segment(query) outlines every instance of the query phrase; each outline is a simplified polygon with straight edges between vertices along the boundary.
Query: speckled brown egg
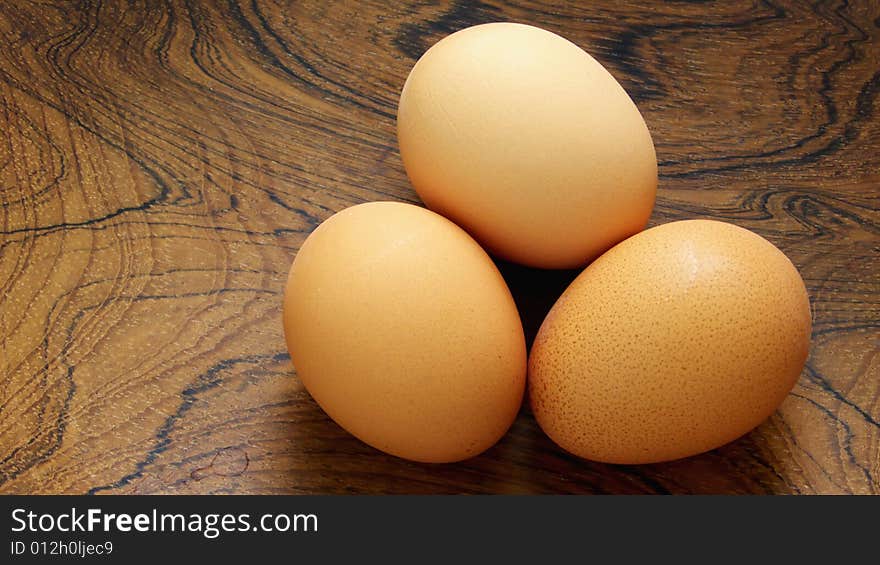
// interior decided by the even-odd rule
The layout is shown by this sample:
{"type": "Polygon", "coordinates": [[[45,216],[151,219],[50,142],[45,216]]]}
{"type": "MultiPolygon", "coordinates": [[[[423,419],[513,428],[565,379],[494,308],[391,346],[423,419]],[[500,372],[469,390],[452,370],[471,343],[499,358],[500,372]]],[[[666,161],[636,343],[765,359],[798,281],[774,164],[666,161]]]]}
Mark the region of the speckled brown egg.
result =
{"type": "Polygon", "coordinates": [[[706,220],[672,222],[644,231],[615,246],[583,271],[557,301],[540,328],[529,358],[529,392],[533,412],[542,429],[564,449],[585,459],[628,464],[665,461],[697,454],[728,443],[758,425],[776,409],[797,381],[807,358],[811,331],[811,313],[807,292],[798,271],[781,251],[759,235],[731,224],[706,220]]]}
{"type": "Polygon", "coordinates": [[[305,240],[292,265],[285,291],[283,317],[286,342],[298,376],[314,399],[338,424],[363,441],[387,453],[422,462],[451,462],[477,455],[497,442],[510,426],[518,412],[525,388],[526,352],[522,326],[512,296],[492,260],[468,234],[448,220],[430,210],[402,203],[377,202],[350,207],[327,219],[305,240]]]}

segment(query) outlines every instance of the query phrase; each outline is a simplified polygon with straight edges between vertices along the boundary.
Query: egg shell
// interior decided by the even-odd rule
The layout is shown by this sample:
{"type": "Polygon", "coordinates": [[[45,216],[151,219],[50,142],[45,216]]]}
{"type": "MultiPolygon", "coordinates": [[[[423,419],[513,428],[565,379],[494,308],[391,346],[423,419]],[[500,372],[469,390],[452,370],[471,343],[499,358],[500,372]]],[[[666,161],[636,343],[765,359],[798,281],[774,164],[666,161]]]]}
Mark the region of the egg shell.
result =
{"type": "Polygon", "coordinates": [[[807,358],[811,331],[811,312],[807,292],[798,271],[781,251],[759,235],[731,224],[707,220],[671,222],[645,231],[615,246],[583,271],[557,301],[540,328],[529,358],[529,395],[533,412],[542,429],[560,446],[579,457],[606,462],[632,464],[672,460],[713,449],[731,441],[757,426],[777,408],[798,379],[807,358]]]}
{"type": "Polygon", "coordinates": [[[521,405],[525,387],[526,347],[518,312],[506,284],[491,259],[469,235],[448,220],[424,208],[401,203],[379,202],[353,206],[327,219],[305,241],[292,264],[285,292],[283,314],[285,337],[297,374],[311,395],[333,420],[367,444],[393,455],[421,462],[451,462],[477,455],[497,442],[511,425],[521,405]]]}
{"type": "Polygon", "coordinates": [[[622,87],[602,65],[575,44],[546,30],[515,23],[493,23],[466,28],[439,41],[417,61],[403,88],[398,107],[398,139],[401,156],[412,185],[427,206],[463,227],[494,255],[529,266],[545,268],[573,268],[582,266],[611,246],[644,228],[653,207],[657,183],[656,157],[650,133],[638,109],[622,87]]]}

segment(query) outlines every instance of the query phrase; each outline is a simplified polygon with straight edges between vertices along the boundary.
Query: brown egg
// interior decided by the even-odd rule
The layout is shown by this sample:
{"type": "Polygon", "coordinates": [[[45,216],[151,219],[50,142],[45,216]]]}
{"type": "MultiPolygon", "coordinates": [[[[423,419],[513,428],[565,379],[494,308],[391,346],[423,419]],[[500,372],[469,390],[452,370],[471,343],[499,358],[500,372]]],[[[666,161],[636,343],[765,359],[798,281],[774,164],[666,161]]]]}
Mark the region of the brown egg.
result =
{"type": "Polygon", "coordinates": [[[797,270],[781,251],[757,234],[730,224],[707,220],[678,221],[649,229],[615,246],[584,270],[563,294],[540,327],[529,359],[529,393],[534,415],[545,432],[564,449],[584,458],[613,463],[649,463],[685,457],[721,446],[754,428],[773,412],[797,381],[807,358],[811,331],[811,313],[807,292],[797,270]]]}
{"type": "Polygon", "coordinates": [[[398,112],[398,137],[401,156],[412,185],[428,207],[455,221],[495,255],[530,266],[545,268],[577,268],[618,242],[644,228],[652,210],[657,184],[657,163],[651,136],[638,109],[618,82],[601,64],[572,42],[550,32],[523,24],[493,23],[468,28],[444,38],[426,52],[414,66],[401,93],[398,112]]]}
{"type": "Polygon", "coordinates": [[[298,375],[317,403],[343,428],[375,448],[404,458],[426,462],[451,462],[474,456],[493,445],[509,428],[520,408],[525,385],[526,353],[522,326],[510,292],[493,262],[474,240],[454,224],[429,210],[402,203],[380,202],[355,206],[336,214],[320,225],[302,245],[291,268],[284,298],[283,320],[287,345],[298,375]]]}

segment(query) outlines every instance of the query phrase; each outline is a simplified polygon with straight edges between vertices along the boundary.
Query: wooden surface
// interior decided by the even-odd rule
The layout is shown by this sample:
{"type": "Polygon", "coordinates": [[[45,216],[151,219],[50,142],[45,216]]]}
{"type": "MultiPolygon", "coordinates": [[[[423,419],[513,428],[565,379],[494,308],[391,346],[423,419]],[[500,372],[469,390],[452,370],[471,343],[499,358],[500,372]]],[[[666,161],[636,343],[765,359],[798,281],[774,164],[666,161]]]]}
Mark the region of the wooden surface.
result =
{"type": "MultiPolygon", "coordinates": [[[[600,3],[442,5],[339,2],[205,1],[3,2],[0,17],[0,493],[492,493],[880,493],[880,391],[878,253],[880,238],[880,3],[868,1],[801,3],[600,3]],[[812,353],[801,379],[779,411],[753,433],[716,451],[677,462],[645,466],[611,466],[581,461],[555,448],[525,409],[507,436],[487,453],[464,463],[440,466],[414,464],[379,453],[349,436],[324,415],[303,389],[285,351],[280,322],[281,293],[289,265],[308,232],[335,211],[371,199],[418,201],[404,174],[394,138],[397,96],[414,61],[435,40],[469,25],[498,20],[528,22],[562,34],[594,54],[633,95],[652,131],[660,164],[660,189],[652,224],[683,218],[710,217],[728,220],[762,234],[783,249],[799,268],[808,286],[815,314],[812,353]]],[[[574,272],[542,272],[502,264],[521,309],[529,337],[574,272]]]]}

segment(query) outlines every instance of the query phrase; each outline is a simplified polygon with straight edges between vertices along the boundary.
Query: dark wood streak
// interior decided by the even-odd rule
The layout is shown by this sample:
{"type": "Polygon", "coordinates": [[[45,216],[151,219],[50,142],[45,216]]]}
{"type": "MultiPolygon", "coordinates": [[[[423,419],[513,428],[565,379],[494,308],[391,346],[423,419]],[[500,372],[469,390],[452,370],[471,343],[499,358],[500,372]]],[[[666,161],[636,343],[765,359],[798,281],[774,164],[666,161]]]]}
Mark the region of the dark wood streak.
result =
{"type": "Polygon", "coordinates": [[[155,435],[156,445],[148,451],[144,459],[135,465],[135,471],[123,477],[111,484],[98,486],[89,489],[88,494],[95,494],[101,491],[117,489],[131,483],[131,481],[141,477],[145,469],[162,453],[166,450],[171,441],[169,436],[177,421],[183,418],[196,401],[199,394],[219,385],[221,381],[219,376],[222,372],[239,363],[250,364],[260,363],[267,360],[276,361],[289,360],[289,356],[285,354],[279,354],[269,357],[261,355],[247,358],[224,360],[210,368],[205,374],[199,376],[192,384],[182,391],[183,402],[174,413],[165,422],[155,435]]]}
{"type": "MultiPolygon", "coordinates": [[[[364,2],[277,2],[269,0],[13,3],[0,5],[0,297],[0,492],[82,493],[535,492],[586,493],[880,493],[880,120],[880,6],[873,2],[640,3],[458,2],[443,4],[364,2]],[[419,202],[408,183],[395,146],[396,99],[412,64],[436,40],[463,27],[496,20],[521,21],[557,31],[587,49],[617,77],[640,107],[655,139],[661,185],[651,224],[701,216],[734,222],[762,234],[783,249],[805,277],[814,310],[813,350],[801,380],[776,414],[743,439],[697,457],[657,465],[613,466],[578,460],[552,445],[525,407],[508,435],[483,455],[455,465],[422,465],[386,456],[359,442],[329,420],[299,384],[284,348],[279,309],[287,268],[306,235],[333,212],[369,199],[419,202]]],[[[542,272],[498,262],[520,308],[528,341],[576,271],[542,272]]]]}

